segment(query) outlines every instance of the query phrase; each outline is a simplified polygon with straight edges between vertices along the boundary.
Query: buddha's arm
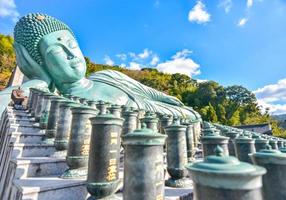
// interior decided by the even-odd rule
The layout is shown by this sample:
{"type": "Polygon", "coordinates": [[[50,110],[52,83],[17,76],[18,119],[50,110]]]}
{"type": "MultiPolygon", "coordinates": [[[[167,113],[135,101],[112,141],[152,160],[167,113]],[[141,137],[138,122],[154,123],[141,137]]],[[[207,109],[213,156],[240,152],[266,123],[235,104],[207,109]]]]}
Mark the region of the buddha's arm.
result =
{"type": "Polygon", "coordinates": [[[142,96],[143,98],[147,98],[156,101],[158,101],[178,106],[183,106],[183,104],[180,100],[175,97],[167,95],[165,93],[158,91],[143,84],[135,80],[120,72],[112,70],[104,70],[95,73],[89,77],[90,80],[104,82],[119,88],[123,90],[124,91],[130,91],[130,90],[138,96],[142,96]]]}
{"type": "Polygon", "coordinates": [[[160,101],[166,103],[179,106],[183,106],[184,104],[177,98],[173,96],[167,95],[164,93],[147,86],[146,86],[142,84],[138,82],[138,84],[140,84],[144,86],[142,87],[145,87],[146,92],[150,98],[156,101],[160,101]]]}

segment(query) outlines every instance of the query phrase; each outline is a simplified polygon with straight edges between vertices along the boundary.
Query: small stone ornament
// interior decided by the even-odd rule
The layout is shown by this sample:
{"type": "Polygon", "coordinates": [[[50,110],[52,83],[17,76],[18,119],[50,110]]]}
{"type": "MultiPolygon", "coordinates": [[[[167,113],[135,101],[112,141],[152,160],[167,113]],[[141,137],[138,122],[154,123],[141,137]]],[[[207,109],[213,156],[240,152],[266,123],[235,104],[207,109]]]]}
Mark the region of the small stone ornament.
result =
{"type": "Polygon", "coordinates": [[[263,149],[264,149],[267,144],[269,144],[269,140],[260,136],[259,136],[255,138],[255,148],[256,152],[258,152],[263,149]]]}
{"type": "Polygon", "coordinates": [[[96,105],[96,107],[99,111],[99,114],[106,114],[107,109],[108,105],[106,102],[102,101],[98,101],[96,105]]]}
{"type": "Polygon", "coordinates": [[[190,185],[190,184],[189,180],[185,177],[187,176],[187,171],[185,167],[188,161],[187,158],[186,132],[187,126],[181,125],[179,119],[175,117],[173,124],[165,128],[165,131],[168,136],[166,141],[167,151],[167,170],[170,176],[170,177],[165,183],[166,186],[182,188],[182,187],[186,187],[190,185]]]}
{"type": "Polygon", "coordinates": [[[203,156],[205,157],[209,155],[214,155],[215,153],[214,151],[218,144],[224,151],[224,155],[229,155],[228,146],[229,137],[222,136],[218,133],[220,133],[217,129],[213,128],[207,128],[209,129],[204,129],[204,134],[201,138],[201,142],[203,147],[203,156]],[[207,134],[206,135],[205,130],[207,130],[207,134]]]}
{"type": "Polygon", "coordinates": [[[170,115],[166,115],[166,114],[162,116],[160,120],[160,133],[165,134],[165,130],[164,132],[165,127],[170,126],[172,124],[173,120],[172,116],[170,115]]]}
{"type": "Polygon", "coordinates": [[[269,140],[269,145],[271,145],[272,149],[278,150],[279,148],[278,147],[277,140],[273,137],[272,136],[269,140]]]}
{"type": "Polygon", "coordinates": [[[49,113],[51,105],[51,99],[54,98],[55,94],[51,93],[45,93],[43,97],[44,97],[42,112],[40,118],[39,125],[41,129],[46,129],[47,127],[49,115],[49,113]]]}
{"type": "Polygon", "coordinates": [[[165,142],[166,136],[155,131],[151,129],[146,128],[146,126],[143,122],[142,129],[137,129],[127,134],[122,136],[122,143],[124,147],[125,152],[124,159],[124,179],[123,200],[137,200],[141,199],[148,200],[164,200],[164,174],[163,151],[163,146],[165,142]]]}
{"type": "Polygon", "coordinates": [[[255,164],[266,168],[267,172],[263,177],[263,188],[264,200],[282,200],[286,199],[286,172],[285,174],[286,168],[286,154],[274,149],[272,149],[271,145],[266,145],[265,148],[251,155],[251,157],[254,163],[255,164]]]}
{"type": "Polygon", "coordinates": [[[72,114],[71,109],[76,107],[80,107],[80,104],[70,101],[66,101],[68,102],[63,102],[59,107],[59,116],[56,133],[54,143],[56,151],[53,155],[53,157],[65,157],[67,152],[68,146],[68,141],[70,136],[72,119],[72,114]]]}
{"type": "Polygon", "coordinates": [[[232,130],[228,130],[225,132],[225,136],[229,137],[230,138],[228,144],[229,155],[234,156],[235,156],[235,139],[239,136],[239,132],[232,130]]]}
{"type": "Polygon", "coordinates": [[[254,142],[256,141],[250,137],[244,134],[241,134],[240,136],[235,139],[235,147],[236,157],[241,161],[245,162],[252,163],[251,158],[250,160],[249,154],[255,153],[255,147],[254,142]]]}
{"type": "Polygon", "coordinates": [[[121,117],[121,110],[122,110],[120,105],[114,104],[112,104],[111,107],[108,108],[108,109],[110,113],[111,114],[119,118],[121,117]]]}
{"type": "Polygon", "coordinates": [[[122,135],[124,135],[133,131],[137,128],[137,121],[138,113],[134,111],[131,109],[127,110],[124,110],[126,111],[122,113],[122,117],[124,118],[123,128],[122,131],[122,135]]]}
{"type": "Polygon", "coordinates": [[[186,166],[192,178],[194,187],[194,200],[199,200],[263,200],[262,191],[262,177],[267,171],[262,167],[257,166],[249,164],[250,163],[241,162],[236,158],[231,156],[227,156],[223,153],[223,149],[218,145],[215,150],[215,155],[211,155],[206,157],[203,162],[190,163],[186,166]]]}
{"type": "Polygon", "coordinates": [[[143,116],[145,117],[141,119],[141,123],[145,123],[147,127],[148,128],[154,130],[156,133],[158,130],[158,122],[159,120],[154,113],[150,112],[146,112],[145,116],[143,116]]]}
{"type": "Polygon", "coordinates": [[[120,182],[119,178],[120,146],[120,138],[122,129],[123,119],[110,114],[108,110],[106,114],[99,114],[98,116],[91,118],[92,130],[90,147],[89,154],[88,172],[87,183],[87,190],[91,195],[87,200],[108,199],[115,199],[114,194],[118,189],[120,182]]]}
{"type": "Polygon", "coordinates": [[[96,116],[99,111],[95,109],[87,106],[78,106],[80,107],[75,107],[71,109],[72,113],[72,119],[70,137],[69,136],[67,155],[66,160],[69,168],[63,173],[61,177],[69,179],[70,178],[84,178],[87,174],[87,169],[89,152],[90,144],[91,128],[91,123],[89,119],[96,116]]]}
{"type": "Polygon", "coordinates": [[[53,144],[56,133],[59,116],[59,107],[61,103],[66,101],[67,100],[62,97],[58,96],[54,96],[51,100],[51,104],[48,119],[47,128],[45,134],[45,138],[44,143],[51,144],[53,144]]]}

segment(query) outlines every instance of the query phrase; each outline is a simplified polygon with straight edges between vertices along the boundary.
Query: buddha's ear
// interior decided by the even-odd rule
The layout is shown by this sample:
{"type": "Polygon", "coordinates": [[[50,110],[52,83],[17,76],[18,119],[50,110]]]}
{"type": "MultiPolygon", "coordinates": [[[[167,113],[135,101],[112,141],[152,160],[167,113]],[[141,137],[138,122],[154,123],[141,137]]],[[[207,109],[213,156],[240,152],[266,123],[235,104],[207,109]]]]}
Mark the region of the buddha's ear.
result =
{"type": "Polygon", "coordinates": [[[14,42],[14,47],[16,54],[17,65],[18,65],[21,71],[30,79],[37,79],[42,80],[46,82],[49,84],[51,83],[51,79],[47,72],[43,69],[43,66],[41,66],[31,58],[31,57],[25,48],[21,44],[14,42]]]}

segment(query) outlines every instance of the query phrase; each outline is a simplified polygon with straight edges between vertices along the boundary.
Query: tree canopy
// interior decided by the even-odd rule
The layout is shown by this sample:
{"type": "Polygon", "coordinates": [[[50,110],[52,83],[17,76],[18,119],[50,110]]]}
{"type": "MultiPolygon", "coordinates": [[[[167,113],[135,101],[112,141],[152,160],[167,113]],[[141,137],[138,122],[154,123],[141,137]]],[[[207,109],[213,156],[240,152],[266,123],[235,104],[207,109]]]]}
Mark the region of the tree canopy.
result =
{"type": "Polygon", "coordinates": [[[7,84],[11,75],[12,72],[15,67],[16,63],[16,59],[15,54],[13,48],[13,38],[10,36],[8,36],[0,34],[0,90],[4,88],[7,84]]]}

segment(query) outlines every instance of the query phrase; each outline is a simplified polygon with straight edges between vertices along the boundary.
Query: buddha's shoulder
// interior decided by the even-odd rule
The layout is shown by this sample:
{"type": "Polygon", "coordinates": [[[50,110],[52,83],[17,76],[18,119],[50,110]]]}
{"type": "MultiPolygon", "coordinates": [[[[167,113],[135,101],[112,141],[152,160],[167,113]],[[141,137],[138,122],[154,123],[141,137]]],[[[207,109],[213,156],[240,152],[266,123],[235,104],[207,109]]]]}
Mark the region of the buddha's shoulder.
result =
{"type": "Polygon", "coordinates": [[[126,78],[128,79],[129,77],[123,73],[119,71],[115,70],[112,70],[108,69],[110,70],[104,70],[98,71],[94,73],[92,73],[89,77],[89,79],[96,79],[94,80],[102,78],[104,79],[108,78],[115,79],[126,79],[126,78]]]}
{"type": "Polygon", "coordinates": [[[107,69],[109,70],[104,70],[98,71],[94,73],[91,74],[91,76],[98,75],[96,76],[101,75],[113,75],[118,76],[125,75],[121,72],[116,70],[107,69]]]}

